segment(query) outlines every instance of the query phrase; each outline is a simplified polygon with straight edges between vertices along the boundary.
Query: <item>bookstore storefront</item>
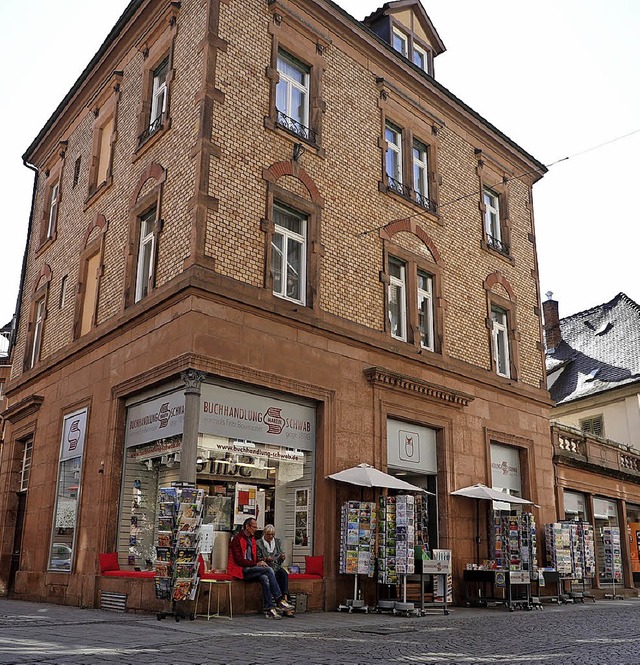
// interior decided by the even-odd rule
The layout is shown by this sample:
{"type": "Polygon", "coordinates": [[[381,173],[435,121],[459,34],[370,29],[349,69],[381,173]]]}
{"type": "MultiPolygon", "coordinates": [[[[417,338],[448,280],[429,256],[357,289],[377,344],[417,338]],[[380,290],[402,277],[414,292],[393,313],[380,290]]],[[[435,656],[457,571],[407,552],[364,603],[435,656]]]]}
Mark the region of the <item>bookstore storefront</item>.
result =
{"type": "MultiPolygon", "coordinates": [[[[302,563],[313,548],[314,468],[316,409],[310,402],[270,394],[265,391],[203,383],[201,387],[196,468],[197,487],[205,491],[201,532],[202,550],[208,566],[219,571],[226,570],[229,539],[247,517],[255,517],[261,530],[268,523],[275,524],[277,537],[281,538],[289,563],[302,563]]],[[[118,549],[120,563],[151,570],[157,543],[157,490],[179,480],[186,400],[182,388],[127,406],[125,459],[121,492],[118,549]]]]}

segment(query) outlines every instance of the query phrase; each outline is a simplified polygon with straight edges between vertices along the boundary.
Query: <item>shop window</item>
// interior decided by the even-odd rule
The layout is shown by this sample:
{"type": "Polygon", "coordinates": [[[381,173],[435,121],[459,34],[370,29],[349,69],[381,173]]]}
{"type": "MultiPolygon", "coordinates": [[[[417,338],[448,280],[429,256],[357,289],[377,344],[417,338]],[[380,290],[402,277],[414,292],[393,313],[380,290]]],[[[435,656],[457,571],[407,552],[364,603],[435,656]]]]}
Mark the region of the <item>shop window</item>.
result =
{"type": "MultiPolygon", "coordinates": [[[[492,488],[518,498],[522,498],[522,469],[519,448],[491,442],[490,449],[492,488]]],[[[493,501],[493,511],[510,511],[514,506],[516,510],[521,510],[523,506],[516,504],[512,505],[506,502],[493,501]]]]}
{"type": "Polygon", "coordinates": [[[82,472],[83,450],[87,424],[87,408],[64,417],[57,482],[56,499],[53,520],[52,536],[49,555],[48,569],[53,571],[72,572],[74,550],[76,542],[82,472]]]}
{"type": "Polygon", "coordinates": [[[622,552],[621,533],[619,521],[617,501],[605,498],[593,497],[593,503],[595,534],[595,546],[599,580],[601,584],[622,583],[622,552]]]}
{"type": "Polygon", "coordinates": [[[271,275],[274,295],[305,305],[306,296],[307,248],[307,217],[294,210],[275,205],[273,213],[275,229],[272,237],[271,258],[271,275]]]}

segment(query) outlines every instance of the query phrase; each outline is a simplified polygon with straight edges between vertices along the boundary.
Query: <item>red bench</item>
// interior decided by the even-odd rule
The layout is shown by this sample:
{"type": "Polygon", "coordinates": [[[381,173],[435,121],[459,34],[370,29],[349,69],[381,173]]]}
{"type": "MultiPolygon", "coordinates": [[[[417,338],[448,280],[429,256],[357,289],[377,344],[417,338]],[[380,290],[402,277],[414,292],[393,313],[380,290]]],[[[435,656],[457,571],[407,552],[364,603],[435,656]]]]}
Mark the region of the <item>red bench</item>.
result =
{"type": "Polygon", "coordinates": [[[138,578],[153,578],[155,575],[154,571],[139,571],[127,569],[124,570],[120,568],[117,552],[111,553],[103,553],[99,554],[100,568],[100,573],[102,576],[113,577],[138,578]]]}

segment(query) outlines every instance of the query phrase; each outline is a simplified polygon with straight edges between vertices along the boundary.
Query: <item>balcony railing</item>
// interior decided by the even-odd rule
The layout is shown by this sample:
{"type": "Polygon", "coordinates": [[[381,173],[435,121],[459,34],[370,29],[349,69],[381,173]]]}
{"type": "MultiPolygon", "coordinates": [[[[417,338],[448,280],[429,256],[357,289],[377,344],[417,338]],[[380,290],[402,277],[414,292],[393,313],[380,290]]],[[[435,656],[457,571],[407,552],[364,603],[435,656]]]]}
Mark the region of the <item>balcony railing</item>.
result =
{"type": "Polygon", "coordinates": [[[427,210],[435,214],[436,212],[436,203],[428,197],[424,195],[417,191],[414,191],[415,199],[416,203],[427,210]]]}
{"type": "Polygon", "coordinates": [[[317,138],[317,134],[315,130],[305,126],[301,123],[278,110],[277,113],[277,123],[279,127],[298,136],[304,140],[315,145],[317,138]]]}
{"type": "Polygon", "coordinates": [[[629,446],[607,439],[595,436],[556,422],[552,424],[552,436],[555,456],[576,459],[591,466],[629,475],[640,476],[640,452],[629,446]]]}
{"type": "Polygon", "coordinates": [[[436,203],[411,187],[392,177],[387,176],[387,189],[403,197],[416,203],[423,208],[435,214],[436,212],[436,203]]]}
{"type": "Polygon", "coordinates": [[[499,239],[487,233],[487,243],[488,247],[506,256],[510,256],[510,246],[506,243],[499,239]]]}
{"type": "Polygon", "coordinates": [[[142,132],[138,139],[138,147],[142,146],[148,139],[160,130],[163,126],[165,115],[166,114],[162,113],[142,132]]]}

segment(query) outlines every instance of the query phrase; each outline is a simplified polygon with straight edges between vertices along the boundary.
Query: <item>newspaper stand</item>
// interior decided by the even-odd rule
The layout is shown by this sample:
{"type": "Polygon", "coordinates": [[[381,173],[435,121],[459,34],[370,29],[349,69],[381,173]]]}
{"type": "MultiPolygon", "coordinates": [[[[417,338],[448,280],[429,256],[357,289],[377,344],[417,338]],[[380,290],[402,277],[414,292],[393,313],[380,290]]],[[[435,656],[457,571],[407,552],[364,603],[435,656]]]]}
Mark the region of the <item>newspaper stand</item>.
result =
{"type": "Polygon", "coordinates": [[[517,608],[529,610],[533,609],[530,590],[531,586],[530,571],[508,571],[507,594],[507,602],[505,603],[511,613],[517,608]],[[514,586],[525,593],[523,595],[514,596],[514,586]]]}
{"type": "Polygon", "coordinates": [[[448,593],[448,578],[451,573],[451,559],[445,560],[432,559],[421,561],[422,567],[420,574],[420,584],[421,592],[420,609],[416,611],[423,617],[428,613],[428,609],[424,601],[424,577],[431,576],[433,580],[434,596],[435,598],[436,579],[439,579],[442,590],[442,602],[439,603],[435,601],[429,604],[429,609],[442,609],[444,615],[449,615],[449,611],[447,607],[448,593]]]}

